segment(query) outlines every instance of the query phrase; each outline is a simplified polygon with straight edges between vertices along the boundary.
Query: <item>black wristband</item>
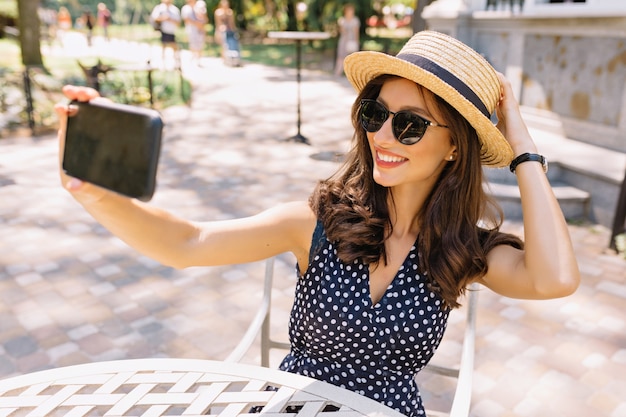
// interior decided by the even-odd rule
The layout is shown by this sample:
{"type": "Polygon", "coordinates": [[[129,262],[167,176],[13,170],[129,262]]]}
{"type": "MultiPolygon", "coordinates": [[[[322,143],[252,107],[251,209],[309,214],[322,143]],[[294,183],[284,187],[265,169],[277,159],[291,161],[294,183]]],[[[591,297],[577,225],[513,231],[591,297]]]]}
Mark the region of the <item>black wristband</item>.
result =
{"type": "Polygon", "coordinates": [[[541,162],[544,172],[547,172],[547,162],[545,157],[541,155],[532,153],[523,153],[515,158],[511,163],[509,168],[512,173],[514,173],[518,165],[524,162],[532,161],[541,162]]]}

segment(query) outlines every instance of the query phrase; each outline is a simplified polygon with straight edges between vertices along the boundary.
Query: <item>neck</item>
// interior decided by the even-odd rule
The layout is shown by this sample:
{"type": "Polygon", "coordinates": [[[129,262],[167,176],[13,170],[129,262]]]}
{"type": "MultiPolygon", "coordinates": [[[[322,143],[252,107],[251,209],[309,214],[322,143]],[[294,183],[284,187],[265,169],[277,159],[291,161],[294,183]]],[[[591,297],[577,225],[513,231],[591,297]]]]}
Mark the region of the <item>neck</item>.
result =
{"type": "Polygon", "coordinates": [[[419,229],[419,215],[428,194],[429,193],[420,191],[414,184],[403,186],[393,187],[389,190],[388,203],[391,223],[393,227],[393,236],[401,237],[404,236],[417,236],[419,229]]]}

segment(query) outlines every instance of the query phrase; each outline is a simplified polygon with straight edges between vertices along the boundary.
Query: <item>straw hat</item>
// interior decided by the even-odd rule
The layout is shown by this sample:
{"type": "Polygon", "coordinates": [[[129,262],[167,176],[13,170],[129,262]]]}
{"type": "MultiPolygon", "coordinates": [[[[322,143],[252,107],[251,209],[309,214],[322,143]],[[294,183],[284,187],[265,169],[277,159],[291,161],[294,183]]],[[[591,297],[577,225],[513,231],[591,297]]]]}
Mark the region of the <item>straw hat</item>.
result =
{"type": "Polygon", "coordinates": [[[369,81],[382,74],[392,74],[411,80],[423,86],[442,98],[463,115],[476,130],[481,143],[481,160],[484,165],[495,167],[503,167],[509,165],[514,156],[512,149],[504,137],[490,119],[500,98],[500,84],[494,69],[480,54],[458,40],[442,33],[428,30],[416,33],[404,46],[395,57],[380,52],[362,51],[351,54],[344,60],[344,70],[348,79],[356,90],[360,92],[369,81]]]}

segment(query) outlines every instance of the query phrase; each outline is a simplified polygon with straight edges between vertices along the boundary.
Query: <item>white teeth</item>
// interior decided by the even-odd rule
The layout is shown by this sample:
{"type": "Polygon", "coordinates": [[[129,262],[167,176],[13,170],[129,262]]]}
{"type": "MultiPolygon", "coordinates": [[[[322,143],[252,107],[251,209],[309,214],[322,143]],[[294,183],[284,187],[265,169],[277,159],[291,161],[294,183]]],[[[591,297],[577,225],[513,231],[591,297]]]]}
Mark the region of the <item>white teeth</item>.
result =
{"type": "Polygon", "coordinates": [[[385,154],[377,153],[378,158],[383,161],[386,162],[392,162],[390,163],[397,162],[401,162],[405,160],[405,158],[385,154]]]}

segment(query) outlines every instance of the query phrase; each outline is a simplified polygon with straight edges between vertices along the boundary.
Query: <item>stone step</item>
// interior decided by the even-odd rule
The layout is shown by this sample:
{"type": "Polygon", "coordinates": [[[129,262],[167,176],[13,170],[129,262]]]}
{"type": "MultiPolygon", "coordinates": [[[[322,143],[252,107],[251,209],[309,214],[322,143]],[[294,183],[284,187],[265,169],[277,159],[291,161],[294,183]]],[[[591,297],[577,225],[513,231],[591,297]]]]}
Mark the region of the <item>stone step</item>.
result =
{"type": "MultiPolygon", "coordinates": [[[[626,152],[603,148],[564,137],[555,130],[538,128],[528,119],[530,132],[538,148],[538,152],[546,156],[549,162],[548,178],[567,219],[579,218],[582,214],[585,219],[611,228],[614,220],[618,197],[626,168],[626,152]]],[[[485,169],[485,176],[491,189],[490,194],[500,202],[507,218],[518,218],[522,215],[516,176],[506,168],[499,169],[485,169]]]]}
{"type": "MultiPolygon", "coordinates": [[[[569,221],[589,219],[591,197],[589,193],[558,181],[551,182],[554,194],[557,199],[565,217],[569,221]]],[[[485,182],[485,188],[486,192],[497,200],[504,212],[505,218],[511,220],[522,220],[522,211],[521,200],[518,186],[513,184],[508,184],[496,182],[485,182]]]]}

